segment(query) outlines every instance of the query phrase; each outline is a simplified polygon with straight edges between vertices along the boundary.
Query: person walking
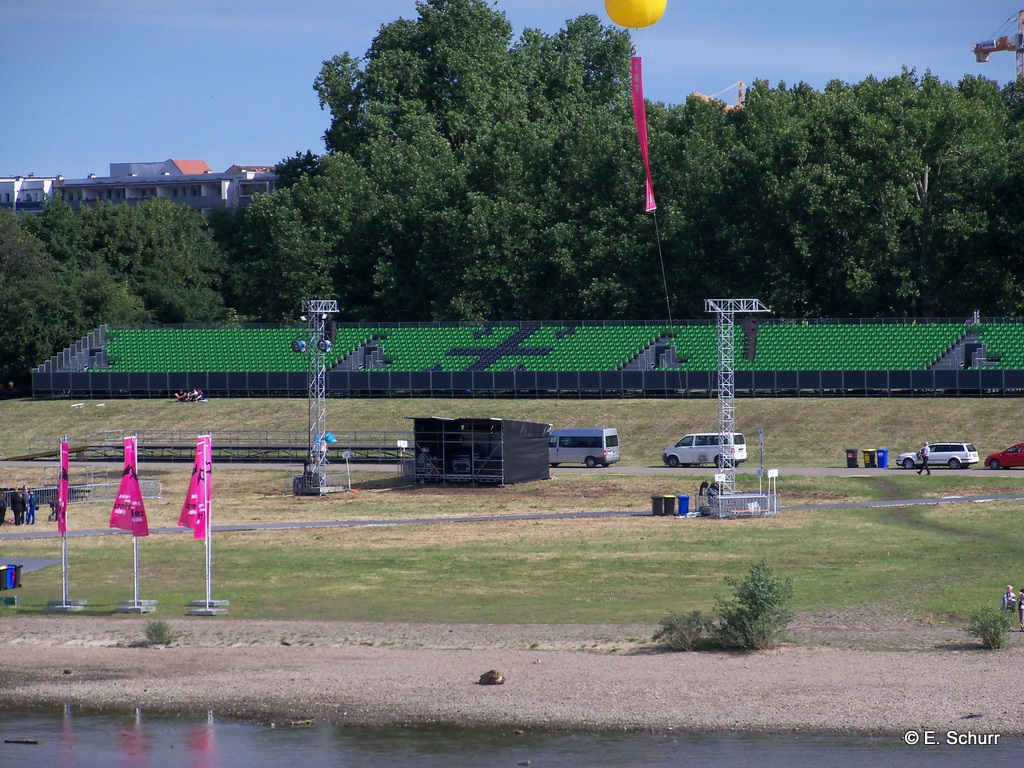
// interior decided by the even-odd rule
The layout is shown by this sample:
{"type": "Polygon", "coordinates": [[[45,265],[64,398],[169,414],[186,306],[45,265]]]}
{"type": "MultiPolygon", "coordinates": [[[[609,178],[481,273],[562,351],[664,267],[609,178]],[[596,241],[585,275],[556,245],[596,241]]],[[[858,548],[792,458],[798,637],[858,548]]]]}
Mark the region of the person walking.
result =
{"type": "Polygon", "coordinates": [[[929,476],[931,473],[929,465],[930,448],[928,442],[926,441],[919,452],[922,461],[922,465],[917,474],[921,475],[925,470],[929,476]]]}

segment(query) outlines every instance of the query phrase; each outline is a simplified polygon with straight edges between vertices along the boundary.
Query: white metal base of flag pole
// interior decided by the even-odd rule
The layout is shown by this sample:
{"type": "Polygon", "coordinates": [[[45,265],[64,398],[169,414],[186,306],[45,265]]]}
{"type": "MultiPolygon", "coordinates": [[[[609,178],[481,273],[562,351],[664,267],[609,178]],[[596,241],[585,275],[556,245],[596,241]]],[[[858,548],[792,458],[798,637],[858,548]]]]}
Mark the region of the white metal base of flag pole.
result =
{"type": "Polygon", "coordinates": [[[212,616],[227,613],[228,600],[213,600],[211,596],[212,592],[212,541],[209,510],[205,519],[206,528],[205,543],[206,577],[206,600],[194,600],[189,603],[190,607],[186,615],[201,616],[212,616]]]}
{"type": "Polygon", "coordinates": [[[134,568],[134,584],[135,592],[133,601],[119,601],[117,608],[115,609],[117,613],[147,613],[156,610],[157,600],[140,600],[139,595],[139,569],[138,546],[138,537],[133,536],[134,568]]]}
{"type": "Polygon", "coordinates": [[[196,616],[211,616],[223,614],[227,612],[228,600],[195,600],[190,602],[190,607],[186,612],[187,615],[196,616]]]}
{"type": "Polygon", "coordinates": [[[83,610],[87,600],[83,599],[72,600],[68,598],[69,571],[68,567],[67,548],[67,540],[65,536],[62,536],[62,599],[48,601],[44,611],[52,613],[65,613],[78,612],[83,610]]]}
{"type": "Polygon", "coordinates": [[[118,613],[135,614],[139,614],[151,612],[156,610],[156,600],[139,600],[129,601],[119,601],[118,605],[115,610],[118,613]]]}
{"type": "Polygon", "coordinates": [[[85,609],[86,600],[68,600],[67,602],[54,600],[56,601],[48,601],[43,611],[50,613],[68,613],[79,612],[85,609]]]}

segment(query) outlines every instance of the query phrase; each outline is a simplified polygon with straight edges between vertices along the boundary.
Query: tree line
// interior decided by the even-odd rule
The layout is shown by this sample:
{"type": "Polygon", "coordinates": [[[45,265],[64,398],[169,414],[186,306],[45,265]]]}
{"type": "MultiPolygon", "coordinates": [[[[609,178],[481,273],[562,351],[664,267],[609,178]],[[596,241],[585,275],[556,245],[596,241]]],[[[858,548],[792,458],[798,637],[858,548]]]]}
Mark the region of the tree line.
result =
{"type": "Polygon", "coordinates": [[[528,28],[517,40],[505,16],[481,0],[424,0],[416,18],[383,25],[362,58],[343,53],[325,62],[313,85],[330,120],[324,134],[325,152],[299,151],[279,163],[280,188],[241,211],[220,213],[209,219],[163,200],[74,210],[54,200],[39,217],[0,215],[0,377],[24,379],[31,367],[101,323],[295,320],[301,298],[336,298],[344,321],[704,318],[703,300],[711,296],[760,298],[780,317],[827,317],[1020,315],[1024,297],[1024,249],[1018,205],[1022,178],[1024,87],[969,77],[954,85],[913,71],[852,84],[833,81],[823,89],[755,81],[741,110],[691,96],[684,104],[647,103],[648,131],[657,213],[643,213],[643,174],[630,100],[630,36],[592,15],[579,16],[553,35],[528,28]]]}

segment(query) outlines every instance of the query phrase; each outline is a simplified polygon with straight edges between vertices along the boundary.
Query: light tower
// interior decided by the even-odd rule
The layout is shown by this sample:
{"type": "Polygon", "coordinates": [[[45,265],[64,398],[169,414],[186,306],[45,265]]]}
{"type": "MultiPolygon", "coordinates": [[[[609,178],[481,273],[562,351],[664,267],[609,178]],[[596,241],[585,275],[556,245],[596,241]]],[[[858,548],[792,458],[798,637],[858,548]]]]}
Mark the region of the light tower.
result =
{"type": "Polygon", "coordinates": [[[327,330],[328,322],[338,311],[338,303],[332,300],[302,300],[303,317],[308,323],[307,340],[295,340],[292,345],[294,352],[308,354],[308,451],[303,475],[294,479],[293,488],[296,495],[325,495],[328,490],[327,472],[328,460],[326,421],[326,356],[333,346],[327,330]]]}
{"type": "Polygon", "coordinates": [[[719,426],[719,444],[722,448],[720,473],[725,477],[718,481],[723,493],[735,493],[735,464],[733,446],[733,436],[735,429],[734,365],[735,361],[735,314],[765,313],[771,311],[757,299],[706,299],[704,311],[716,313],[719,366],[718,376],[719,426]]]}

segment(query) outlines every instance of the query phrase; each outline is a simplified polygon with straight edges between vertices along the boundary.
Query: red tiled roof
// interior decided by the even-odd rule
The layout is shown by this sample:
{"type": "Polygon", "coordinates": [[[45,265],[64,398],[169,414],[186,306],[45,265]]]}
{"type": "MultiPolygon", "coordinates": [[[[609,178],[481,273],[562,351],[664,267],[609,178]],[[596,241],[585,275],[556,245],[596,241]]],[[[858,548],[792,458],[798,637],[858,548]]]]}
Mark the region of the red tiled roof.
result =
{"type": "Polygon", "coordinates": [[[187,160],[173,159],[170,161],[183,175],[191,175],[208,173],[212,173],[212,170],[204,160],[187,160]]]}

